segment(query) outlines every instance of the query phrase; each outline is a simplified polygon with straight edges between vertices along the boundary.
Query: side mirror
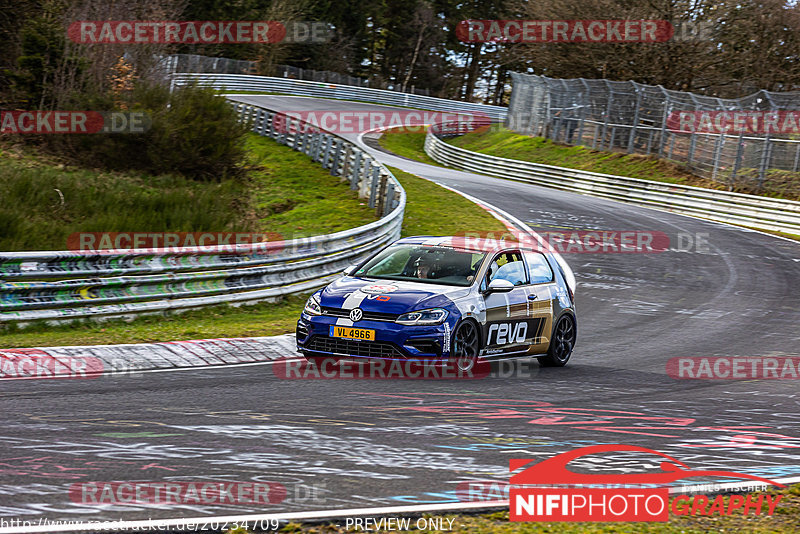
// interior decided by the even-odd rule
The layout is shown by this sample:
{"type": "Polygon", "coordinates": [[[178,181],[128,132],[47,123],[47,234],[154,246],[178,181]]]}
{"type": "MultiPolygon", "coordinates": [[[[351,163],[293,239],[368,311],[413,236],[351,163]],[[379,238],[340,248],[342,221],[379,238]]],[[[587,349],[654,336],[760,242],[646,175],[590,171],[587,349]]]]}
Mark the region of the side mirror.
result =
{"type": "Polygon", "coordinates": [[[350,276],[356,270],[358,266],[356,265],[352,265],[342,270],[342,274],[346,276],[350,276]]]}
{"type": "Polygon", "coordinates": [[[505,293],[509,292],[515,288],[514,284],[508,280],[502,279],[493,279],[490,283],[485,293],[487,294],[494,293],[505,293]]]}

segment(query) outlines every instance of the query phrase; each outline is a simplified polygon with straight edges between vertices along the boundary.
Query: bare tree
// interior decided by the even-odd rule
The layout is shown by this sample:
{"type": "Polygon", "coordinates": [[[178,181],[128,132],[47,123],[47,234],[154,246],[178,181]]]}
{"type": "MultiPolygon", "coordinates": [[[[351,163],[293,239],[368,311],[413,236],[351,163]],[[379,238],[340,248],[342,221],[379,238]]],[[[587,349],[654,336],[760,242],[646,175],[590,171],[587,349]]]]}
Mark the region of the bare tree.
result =
{"type": "Polygon", "coordinates": [[[434,29],[437,21],[436,17],[431,6],[428,2],[421,2],[415,11],[412,23],[413,27],[417,28],[417,37],[412,57],[402,84],[402,92],[406,91],[410,80],[419,57],[420,49],[427,34],[431,33],[430,30],[434,29]]]}

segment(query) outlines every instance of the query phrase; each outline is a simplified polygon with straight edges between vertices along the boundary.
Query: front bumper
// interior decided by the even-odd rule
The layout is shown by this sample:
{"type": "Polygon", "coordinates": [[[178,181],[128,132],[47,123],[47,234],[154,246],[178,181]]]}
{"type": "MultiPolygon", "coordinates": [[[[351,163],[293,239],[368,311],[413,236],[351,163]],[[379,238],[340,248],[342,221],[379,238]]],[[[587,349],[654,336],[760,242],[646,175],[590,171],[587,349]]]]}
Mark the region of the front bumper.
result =
{"type": "Polygon", "coordinates": [[[303,313],[297,324],[297,347],[300,352],[316,355],[329,356],[348,356],[385,359],[426,360],[449,357],[451,325],[448,321],[440,325],[426,326],[408,326],[386,321],[378,321],[362,320],[353,325],[354,327],[375,330],[375,341],[354,340],[330,337],[330,327],[337,324],[337,318],[326,316],[310,316],[303,313]]]}

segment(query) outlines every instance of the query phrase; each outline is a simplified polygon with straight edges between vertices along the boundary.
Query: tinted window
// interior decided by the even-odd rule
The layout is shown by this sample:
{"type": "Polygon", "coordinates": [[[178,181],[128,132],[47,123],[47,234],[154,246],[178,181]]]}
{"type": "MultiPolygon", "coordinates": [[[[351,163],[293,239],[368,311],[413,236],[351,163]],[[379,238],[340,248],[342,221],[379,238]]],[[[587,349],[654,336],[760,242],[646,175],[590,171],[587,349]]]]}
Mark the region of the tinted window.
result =
{"type": "Polygon", "coordinates": [[[501,279],[506,280],[515,285],[523,285],[527,283],[527,279],[521,254],[516,251],[512,252],[508,252],[497,255],[492,262],[487,273],[487,279],[489,280],[484,282],[482,289],[485,289],[487,283],[495,279],[501,279]]]}
{"type": "Polygon", "coordinates": [[[415,245],[398,245],[384,250],[353,274],[355,276],[394,280],[403,280],[461,286],[470,286],[474,280],[476,272],[485,254],[457,250],[446,248],[415,245]]]}
{"type": "Polygon", "coordinates": [[[540,253],[534,252],[525,253],[528,266],[528,271],[531,285],[532,284],[544,283],[553,281],[553,273],[545,257],[540,253]]]}

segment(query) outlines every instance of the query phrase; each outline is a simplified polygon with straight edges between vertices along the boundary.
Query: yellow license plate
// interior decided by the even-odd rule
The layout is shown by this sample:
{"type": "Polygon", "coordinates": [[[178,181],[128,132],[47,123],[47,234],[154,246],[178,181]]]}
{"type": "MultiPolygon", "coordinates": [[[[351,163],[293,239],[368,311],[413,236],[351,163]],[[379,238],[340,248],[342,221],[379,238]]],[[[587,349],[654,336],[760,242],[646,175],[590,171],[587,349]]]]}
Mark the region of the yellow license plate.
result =
{"type": "Polygon", "coordinates": [[[330,336],[334,337],[354,339],[369,341],[375,341],[375,330],[357,328],[338,326],[330,326],[330,336]]]}

